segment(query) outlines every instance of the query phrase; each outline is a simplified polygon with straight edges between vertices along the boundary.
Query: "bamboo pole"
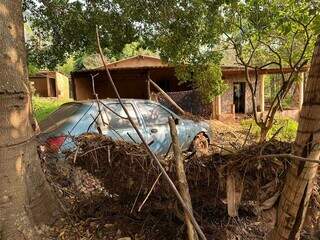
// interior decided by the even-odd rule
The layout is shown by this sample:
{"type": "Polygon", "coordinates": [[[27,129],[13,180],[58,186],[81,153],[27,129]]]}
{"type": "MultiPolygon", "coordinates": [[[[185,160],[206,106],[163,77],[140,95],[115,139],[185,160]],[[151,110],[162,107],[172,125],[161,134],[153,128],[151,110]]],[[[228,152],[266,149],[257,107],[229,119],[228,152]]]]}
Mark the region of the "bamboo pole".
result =
{"type": "Polygon", "coordinates": [[[169,100],[170,104],[172,104],[183,116],[185,113],[185,112],[171,97],[164,91],[153,81],[152,81],[150,77],[148,75],[148,81],[163,95],[168,102],[169,100]]]}
{"type": "Polygon", "coordinates": [[[100,55],[104,67],[107,74],[107,77],[116,96],[129,121],[139,137],[146,149],[150,156],[156,163],[160,169],[163,175],[168,182],[174,193],[178,199],[184,209],[190,218],[194,226],[202,240],[207,240],[204,234],[189,208],[183,199],[179,192],[162,165],[160,161],[154,153],[153,153],[145,139],[133,120],[130,116],[128,111],[126,107],[124,105],[121,98],[116,86],[115,85],[108,68],[104,58],[100,42],[98,27],[96,29],[96,36],[97,40],[98,52],[100,55]]]}
{"type": "MultiPolygon", "coordinates": [[[[191,211],[192,211],[192,204],[188,184],[184,167],[182,152],[180,147],[176,126],[174,120],[171,118],[169,118],[170,134],[171,132],[172,143],[175,159],[176,165],[176,169],[177,177],[179,185],[178,186],[182,197],[191,211]]],[[[191,240],[197,240],[198,236],[186,211],[184,211],[185,218],[185,222],[187,227],[188,239],[191,240]]]]}

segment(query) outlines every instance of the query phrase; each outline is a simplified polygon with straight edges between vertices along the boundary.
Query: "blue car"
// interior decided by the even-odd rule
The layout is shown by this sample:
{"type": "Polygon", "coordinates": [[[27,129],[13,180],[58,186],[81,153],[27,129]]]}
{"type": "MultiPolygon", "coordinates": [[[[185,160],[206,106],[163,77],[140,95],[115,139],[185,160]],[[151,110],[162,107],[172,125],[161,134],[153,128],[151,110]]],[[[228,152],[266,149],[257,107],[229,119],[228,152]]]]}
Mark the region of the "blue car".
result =
{"type": "MultiPolygon", "coordinates": [[[[117,99],[105,99],[98,102],[93,100],[66,103],[62,105],[46,119],[39,123],[41,133],[39,136],[39,140],[49,146],[51,150],[62,152],[75,147],[72,138],[87,132],[99,132],[106,136],[108,136],[114,140],[120,140],[138,144],[142,142],[128,120],[125,113],[117,99]]],[[[182,117],[178,115],[159,103],[148,100],[130,99],[123,99],[123,102],[130,115],[140,130],[153,152],[159,155],[167,153],[171,144],[170,128],[168,122],[169,117],[175,119],[179,139],[182,150],[201,148],[205,150],[208,146],[211,139],[211,132],[209,124],[204,121],[195,121],[182,117]]]]}

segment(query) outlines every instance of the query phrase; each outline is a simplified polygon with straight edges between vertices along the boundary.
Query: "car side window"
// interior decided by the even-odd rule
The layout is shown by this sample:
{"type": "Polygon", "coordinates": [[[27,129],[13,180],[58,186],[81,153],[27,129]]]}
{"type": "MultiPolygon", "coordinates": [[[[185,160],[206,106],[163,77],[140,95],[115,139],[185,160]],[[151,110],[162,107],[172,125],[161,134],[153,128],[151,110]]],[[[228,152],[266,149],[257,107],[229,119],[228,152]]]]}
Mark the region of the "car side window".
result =
{"type": "Polygon", "coordinates": [[[147,126],[151,126],[158,125],[168,124],[168,118],[172,116],[170,112],[169,112],[158,104],[150,103],[146,102],[148,103],[138,103],[138,106],[143,117],[145,121],[147,126]]]}
{"type": "MultiPolygon", "coordinates": [[[[103,115],[105,119],[104,119],[108,124],[109,127],[115,129],[128,128],[132,127],[131,124],[127,118],[126,114],[123,109],[121,105],[118,103],[111,103],[106,105],[108,106],[104,107],[103,110],[104,114],[103,115]]],[[[137,126],[141,126],[141,124],[138,119],[136,112],[132,104],[126,103],[124,105],[128,111],[130,116],[133,120],[137,126]]]]}

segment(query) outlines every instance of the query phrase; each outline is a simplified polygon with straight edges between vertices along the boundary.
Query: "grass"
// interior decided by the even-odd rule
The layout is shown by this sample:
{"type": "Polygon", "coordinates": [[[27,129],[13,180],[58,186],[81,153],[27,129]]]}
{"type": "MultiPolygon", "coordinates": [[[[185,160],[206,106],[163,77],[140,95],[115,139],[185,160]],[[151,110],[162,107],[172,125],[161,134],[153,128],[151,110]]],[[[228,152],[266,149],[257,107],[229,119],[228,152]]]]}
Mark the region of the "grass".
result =
{"type": "MultiPolygon", "coordinates": [[[[298,125],[297,121],[287,117],[276,116],[273,126],[268,133],[267,138],[269,139],[277,132],[279,128],[283,127],[282,129],[275,138],[276,140],[291,142],[295,140],[296,135],[298,127],[298,125]]],[[[259,137],[260,132],[260,128],[258,127],[253,119],[245,119],[247,120],[242,120],[241,123],[242,127],[246,129],[249,129],[251,124],[253,125],[251,131],[251,132],[254,136],[259,137]]]]}
{"type": "Polygon", "coordinates": [[[66,99],[60,100],[61,99],[50,98],[46,98],[34,96],[32,98],[33,108],[33,112],[35,117],[39,122],[45,119],[48,115],[54,111],[61,105],[71,100],[66,99]]]}

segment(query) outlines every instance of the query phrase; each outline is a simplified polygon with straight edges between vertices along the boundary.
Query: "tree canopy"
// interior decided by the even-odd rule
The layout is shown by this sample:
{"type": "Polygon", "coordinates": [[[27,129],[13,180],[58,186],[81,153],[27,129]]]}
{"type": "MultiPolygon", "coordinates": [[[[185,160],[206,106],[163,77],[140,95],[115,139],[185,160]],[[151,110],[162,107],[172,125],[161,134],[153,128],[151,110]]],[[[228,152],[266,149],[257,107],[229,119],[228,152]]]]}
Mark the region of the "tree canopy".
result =
{"type": "Polygon", "coordinates": [[[226,88],[221,78],[222,74],[219,65],[222,56],[221,52],[217,50],[217,46],[220,42],[222,30],[222,16],[219,8],[224,4],[230,2],[225,0],[213,1],[195,0],[177,1],[173,0],[163,1],[156,1],[142,0],[136,1],[133,5],[130,1],[118,0],[119,4],[134,22],[139,23],[137,24],[139,32],[151,48],[159,51],[161,58],[177,66],[176,76],[183,82],[190,81],[194,86],[200,90],[204,101],[212,101],[213,97],[222,93],[226,88]]]}
{"type": "Polygon", "coordinates": [[[95,38],[94,29],[98,24],[101,34],[101,44],[103,48],[107,48],[114,53],[119,53],[126,44],[137,40],[138,36],[142,36],[146,45],[154,50],[159,50],[162,57],[172,62],[193,64],[204,60],[218,61],[220,56],[214,49],[219,40],[220,32],[219,22],[221,18],[218,7],[226,1],[222,0],[213,2],[188,0],[189,1],[155,1],[141,0],[137,1],[109,0],[87,1],[53,0],[25,0],[25,17],[31,24],[35,36],[30,40],[31,54],[36,51],[38,56],[44,57],[41,63],[40,59],[34,59],[46,66],[51,66],[64,59],[67,55],[77,52],[95,52],[95,38]],[[54,59],[46,57],[54,55],[54,59]]]}
{"type": "Polygon", "coordinates": [[[263,0],[249,0],[229,4],[223,8],[225,30],[224,31],[226,41],[235,51],[238,64],[244,67],[246,82],[250,90],[253,107],[253,114],[255,122],[261,128],[260,137],[260,142],[264,141],[273,124],[276,112],[282,107],[282,102],[295,82],[299,79],[298,73],[309,63],[317,32],[316,26],[319,20],[319,3],[306,0],[299,1],[289,0],[284,1],[278,0],[273,1],[263,0]],[[262,115],[258,115],[258,108],[256,100],[258,81],[258,71],[269,67],[273,67],[278,68],[281,76],[281,86],[275,97],[271,101],[268,111],[262,115]],[[249,69],[256,71],[255,77],[250,76],[249,69]],[[289,74],[285,74],[284,68],[289,68],[289,74]]]}
{"type": "Polygon", "coordinates": [[[29,51],[29,61],[40,67],[53,68],[64,63],[71,56],[89,56],[96,51],[95,28],[98,24],[101,35],[101,44],[108,59],[113,60],[129,56],[140,52],[157,53],[165,60],[177,66],[177,76],[182,81],[190,81],[202,91],[205,100],[212,100],[213,96],[220,94],[225,89],[221,76],[219,65],[223,55],[223,42],[228,42],[228,46],[235,47],[239,64],[246,62],[253,67],[266,67],[272,64],[279,67],[279,54],[281,58],[281,64],[296,67],[309,59],[314,41],[314,37],[318,32],[319,21],[318,16],[319,3],[315,1],[275,0],[247,0],[243,1],[227,0],[208,1],[204,0],[185,0],[181,1],[171,0],[138,0],[134,1],[120,0],[98,0],[94,1],[66,0],[25,0],[25,18],[32,27],[33,35],[28,41],[29,51]],[[206,84],[205,78],[211,82],[206,84]],[[307,47],[303,48],[308,41],[307,47]]]}
{"type": "Polygon", "coordinates": [[[273,1],[263,0],[248,0],[230,4],[223,9],[224,15],[224,34],[227,40],[236,51],[237,58],[240,65],[247,65],[253,67],[266,67],[270,64],[277,66],[281,65],[296,68],[310,59],[314,45],[316,36],[319,31],[316,26],[319,21],[319,3],[314,1],[304,0],[298,2],[293,0],[288,0],[284,1],[278,0],[273,1]]]}
{"type": "Polygon", "coordinates": [[[93,1],[46,0],[27,0],[25,3],[25,18],[31,25],[34,33],[32,38],[28,41],[29,61],[34,62],[43,67],[53,68],[64,61],[72,55],[91,53],[95,52],[96,47],[95,32],[96,24],[101,28],[101,43],[104,48],[116,53],[121,52],[125,44],[133,42],[137,39],[137,31],[133,24],[114,1],[105,1],[101,0],[93,1]]]}

